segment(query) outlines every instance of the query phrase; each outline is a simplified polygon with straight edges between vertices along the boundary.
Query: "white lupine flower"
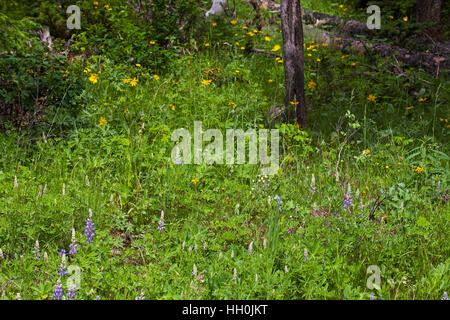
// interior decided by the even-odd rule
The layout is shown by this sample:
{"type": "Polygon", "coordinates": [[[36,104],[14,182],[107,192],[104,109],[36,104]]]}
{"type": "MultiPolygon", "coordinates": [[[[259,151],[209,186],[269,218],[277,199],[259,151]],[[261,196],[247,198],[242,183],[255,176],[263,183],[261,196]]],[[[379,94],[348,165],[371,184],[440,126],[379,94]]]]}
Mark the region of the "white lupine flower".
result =
{"type": "Polygon", "coordinates": [[[259,282],[258,281],[258,276],[259,275],[255,274],[255,283],[259,282]]]}
{"type": "Polygon", "coordinates": [[[234,258],[234,250],[232,248],[231,257],[232,258],[234,258]]]}
{"type": "Polygon", "coordinates": [[[267,247],[267,241],[265,237],[264,236],[263,244],[263,248],[266,249],[267,247]]]}
{"type": "Polygon", "coordinates": [[[254,241],[250,242],[248,249],[248,254],[251,255],[252,255],[253,251],[253,242],[254,241]]]}
{"type": "Polygon", "coordinates": [[[198,250],[198,246],[199,245],[195,244],[194,249],[196,252],[198,250]]]}
{"type": "Polygon", "coordinates": [[[42,196],[45,196],[47,191],[47,184],[45,184],[43,189],[42,196]]]}
{"type": "Polygon", "coordinates": [[[110,196],[110,204],[113,205],[114,203],[114,197],[112,193],[110,196]]]}
{"type": "Polygon", "coordinates": [[[85,178],[85,182],[87,187],[90,187],[90,182],[88,177],[86,174],[85,178]]]}
{"type": "Polygon", "coordinates": [[[315,178],[314,174],[312,174],[311,183],[311,188],[314,188],[315,186],[315,178]]]}
{"type": "Polygon", "coordinates": [[[43,258],[46,264],[47,262],[48,264],[48,256],[47,252],[44,252],[43,258]]]}
{"type": "Polygon", "coordinates": [[[193,270],[192,274],[195,276],[197,276],[197,267],[195,263],[193,266],[193,270]]]}
{"type": "Polygon", "coordinates": [[[184,251],[186,243],[184,242],[186,241],[183,241],[182,246],[182,250],[184,251]]]}
{"type": "Polygon", "coordinates": [[[16,300],[21,300],[21,296],[20,293],[17,293],[16,298],[16,300]]]}
{"type": "Polygon", "coordinates": [[[15,174],[14,181],[14,188],[17,188],[18,186],[18,182],[17,177],[15,174]]]}
{"type": "Polygon", "coordinates": [[[287,273],[289,272],[287,265],[285,265],[285,269],[284,267],[285,273],[287,273]]]}
{"type": "Polygon", "coordinates": [[[65,193],[65,183],[63,183],[62,188],[62,194],[64,197],[65,193]]]}
{"type": "Polygon", "coordinates": [[[234,268],[233,278],[233,282],[234,280],[236,284],[237,278],[237,272],[236,268],[234,268]]]}
{"type": "Polygon", "coordinates": [[[221,259],[223,255],[221,251],[218,256],[218,260],[220,260],[221,259]]]}
{"type": "Polygon", "coordinates": [[[4,257],[2,249],[0,247],[0,259],[4,259],[4,257]]]}
{"type": "Polygon", "coordinates": [[[270,207],[271,203],[271,196],[268,196],[268,204],[270,207]]]}

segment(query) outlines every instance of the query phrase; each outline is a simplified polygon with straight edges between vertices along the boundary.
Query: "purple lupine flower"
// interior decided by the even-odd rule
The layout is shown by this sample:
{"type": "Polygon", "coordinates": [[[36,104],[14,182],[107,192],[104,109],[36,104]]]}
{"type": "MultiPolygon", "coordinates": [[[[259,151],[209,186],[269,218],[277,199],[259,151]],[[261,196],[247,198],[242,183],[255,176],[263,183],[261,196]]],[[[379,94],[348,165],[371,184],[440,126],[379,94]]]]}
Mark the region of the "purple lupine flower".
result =
{"type": "Polygon", "coordinates": [[[159,226],[157,228],[158,230],[163,231],[165,227],[164,220],[164,212],[162,209],[161,214],[160,220],[159,222],[159,226]]]}
{"type": "Polygon", "coordinates": [[[75,298],[76,293],[75,291],[75,287],[73,283],[69,285],[67,296],[67,300],[74,300],[75,298]]]}
{"type": "Polygon", "coordinates": [[[372,294],[370,297],[370,300],[375,300],[374,296],[372,294]]]}
{"type": "Polygon", "coordinates": [[[75,230],[76,229],[72,228],[72,241],[70,245],[69,246],[70,249],[69,252],[70,255],[75,255],[77,252],[77,248],[78,244],[76,244],[75,235],[75,230]]]}
{"type": "Polygon", "coordinates": [[[67,275],[68,273],[66,269],[66,257],[64,253],[62,256],[62,259],[60,267],[60,271],[59,271],[58,275],[63,276],[67,275]]]}
{"type": "Polygon", "coordinates": [[[312,175],[310,188],[308,189],[311,193],[312,194],[307,197],[308,198],[309,198],[313,195],[315,194],[317,187],[316,189],[315,182],[315,178],[313,173],[312,175]]]}
{"type": "Polygon", "coordinates": [[[63,291],[62,286],[60,279],[59,280],[58,278],[57,283],[54,287],[55,287],[54,291],[53,296],[56,300],[61,300],[63,295],[63,291]]]}
{"type": "Polygon", "coordinates": [[[89,209],[89,216],[86,224],[85,233],[86,240],[88,244],[92,242],[95,235],[94,230],[95,230],[95,226],[93,222],[92,221],[92,209],[89,209]]]}
{"type": "Polygon", "coordinates": [[[442,300],[448,300],[448,297],[447,292],[444,292],[442,300]]]}
{"type": "Polygon", "coordinates": [[[59,253],[59,255],[60,257],[66,254],[66,250],[63,248],[62,248],[59,253]]]}
{"type": "Polygon", "coordinates": [[[40,260],[41,254],[40,256],[39,243],[37,239],[35,245],[34,249],[36,249],[32,252],[35,254],[35,260],[40,260]]]}
{"type": "Polygon", "coordinates": [[[282,211],[281,205],[282,203],[282,201],[278,195],[276,196],[272,199],[276,200],[279,208],[279,211],[282,211]]]}
{"type": "Polygon", "coordinates": [[[343,207],[346,208],[350,207],[352,204],[352,197],[351,193],[350,184],[348,186],[347,192],[345,196],[343,207]]]}

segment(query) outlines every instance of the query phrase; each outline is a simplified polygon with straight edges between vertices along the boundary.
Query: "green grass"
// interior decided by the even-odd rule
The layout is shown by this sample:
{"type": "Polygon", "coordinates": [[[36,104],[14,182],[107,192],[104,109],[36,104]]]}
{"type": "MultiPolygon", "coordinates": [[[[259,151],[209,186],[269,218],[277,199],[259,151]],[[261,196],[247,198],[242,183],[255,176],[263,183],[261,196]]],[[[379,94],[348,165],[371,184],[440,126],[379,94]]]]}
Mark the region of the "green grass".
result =
{"type": "MultiPolygon", "coordinates": [[[[93,57],[84,63],[76,62],[71,66],[70,77],[84,81],[86,88],[79,100],[80,115],[73,119],[57,108],[43,120],[55,125],[44,128],[47,138],[25,135],[13,128],[0,138],[0,244],[4,257],[0,262],[0,290],[4,299],[15,299],[18,292],[23,299],[51,299],[61,263],[58,253],[63,247],[68,253],[72,227],[76,230],[78,253],[68,258],[67,264],[81,267],[81,287],[77,292],[76,299],[133,299],[142,291],[147,299],[368,299],[372,295],[379,299],[440,299],[445,291],[449,292],[449,207],[442,197],[449,188],[448,121],[449,81],[407,68],[399,76],[386,60],[369,61],[366,57],[334,51],[322,45],[306,50],[305,77],[310,126],[300,130],[292,123],[278,123],[281,140],[281,169],[275,176],[261,177],[259,165],[177,165],[169,161],[172,148],[171,133],[183,127],[192,132],[194,121],[203,121],[203,129],[251,128],[270,127],[265,116],[271,107],[283,104],[284,76],[282,64],[273,57],[241,50],[240,46],[261,48],[268,51],[281,42],[279,30],[271,26],[261,34],[241,36],[254,28],[243,29],[241,19],[236,26],[219,20],[203,43],[187,46],[188,51],[165,67],[164,71],[149,68],[146,61],[111,61],[103,57],[93,57]],[[377,265],[381,271],[381,288],[367,289],[367,267],[377,265]],[[91,208],[96,229],[93,243],[87,244],[83,233],[91,208]],[[342,205],[349,185],[353,203],[347,209],[342,205]],[[33,251],[37,239],[42,258],[36,261],[33,251]],[[91,84],[87,77],[100,71],[98,82],[91,84]],[[136,86],[124,83],[123,78],[138,78],[136,86]],[[157,230],[163,209],[165,230],[157,230]],[[310,191],[312,174],[315,178],[315,194],[310,191]],[[280,212],[274,196],[282,199],[280,212]],[[335,177],[338,154],[339,182],[335,177]],[[211,85],[202,85],[201,80],[212,80],[211,85]],[[254,245],[251,256],[248,251],[250,242],[254,245]],[[377,97],[375,102],[367,100],[369,95],[377,97]],[[317,84],[314,88],[307,87],[311,81],[317,84]],[[99,125],[102,116],[108,122],[99,125]]],[[[68,276],[61,278],[66,293],[68,276]]]]}

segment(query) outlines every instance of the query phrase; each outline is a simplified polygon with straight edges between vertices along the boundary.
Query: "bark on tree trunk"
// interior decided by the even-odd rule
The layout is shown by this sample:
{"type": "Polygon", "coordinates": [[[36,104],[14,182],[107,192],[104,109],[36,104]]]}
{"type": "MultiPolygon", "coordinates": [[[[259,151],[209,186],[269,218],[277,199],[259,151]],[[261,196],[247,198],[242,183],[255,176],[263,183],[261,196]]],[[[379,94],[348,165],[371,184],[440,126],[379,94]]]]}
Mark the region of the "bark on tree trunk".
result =
{"type": "Polygon", "coordinates": [[[292,101],[296,107],[296,118],[298,123],[303,126],[307,125],[306,114],[306,106],[304,88],[304,66],[303,43],[303,33],[301,7],[299,0],[281,0],[281,16],[283,39],[284,58],[285,80],[285,104],[288,110],[292,101]]]}
{"type": "Polygon", "coordinates": [[[416,22],[421,23],[427,23],[434,22],[438,24],[440,23],[441,10],[442,4],[442,0],[417,0],[416,5],[416,22]]]}

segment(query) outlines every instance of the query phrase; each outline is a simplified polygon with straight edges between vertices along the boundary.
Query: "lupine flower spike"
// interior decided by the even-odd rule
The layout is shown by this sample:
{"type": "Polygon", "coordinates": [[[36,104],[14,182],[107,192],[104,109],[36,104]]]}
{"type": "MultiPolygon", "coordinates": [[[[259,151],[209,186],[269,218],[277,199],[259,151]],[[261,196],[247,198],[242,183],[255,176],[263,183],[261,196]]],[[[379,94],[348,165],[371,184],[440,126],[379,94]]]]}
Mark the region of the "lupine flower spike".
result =
{"type": "Polygon", "coordinates": [[[86,240],[88,244],[92,242],[95,235],[94,230],[95,232],[95,226],[93,222],[92,221],[92,209],[89,209],[89,217],[86,224],[85,233],[86,240]]]}
{"type": "Polygon", "coordinates": [[[62,256],[60,268],[60,270],[58,274],[58,275],[63,276],[67,275],[68,274],[66,270],[66,257],[64,253],[62,256]]]}
{"type": "Polygon", "coordinates": [[[76,243],[75,236],[75,230],[76,229],[72,228],[72,241],[70,245],[69,246],[70,249],[69,252],[70,255],[75,255],[77,252],[77,248],[78,244],[76,243]]]}
{"type": "Polygon", "coordinates": [[[36,242],[34,249],[36,249],[32,252],[35,254],[35,260],[39,260],[41,256],[39,250],[39,243],[37,239],[36,242]]]}
{"type": "Polygon", "coordinates": [[[315,177],[313,173],[312,175],[310,188],[308,189],[311,193],[312,194],[307,197],[309,198],[313,195],[315,194],[316,190],[315,181],[315,177]]]}
{"type": "Polygon", "coordinates": [[[164,222],[164,212],[162,209],[161,214],[158,228],[157,229],[161,231],[163,231],[165,227],[164,222]]]}
{"type": "Polygon", "coordinates": [[[69,286],[67,296],[67,300],[74,300],[75,298],[76,293],[75,290],[75,286],[72,282],[69,286]]]}
{"type": "Polygon", "coordinates": [[[351,206],[352,205],[352,201],[351,190],[350,184],[348,184],[348,187],[347,192],[345,196],[344,203],[344,208],[347,208],[351,206]]]}
{"type": "Polygon", "coordinates": [[[53,296],[56,300],[61,300],[63,295],[63,291],[62,286],[60,279],[59,280],[58,278],[57,283],[54,287],[55,287],[54,291],[53,296]]]}
{"type": "Polygon", "coordinates": [[[306,247],[304,250],[304,261],[306,262],[308,259],[308,251],[306,247]]]}
{"type": "Polygon", "coordinates": [[[253,249],[253,240],[249,245],[248,250],[248,254],[251,255],[252,255],[253,249]]]}

